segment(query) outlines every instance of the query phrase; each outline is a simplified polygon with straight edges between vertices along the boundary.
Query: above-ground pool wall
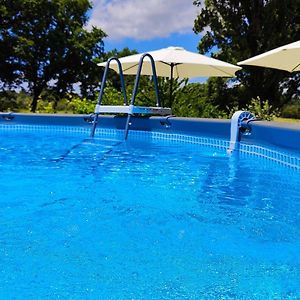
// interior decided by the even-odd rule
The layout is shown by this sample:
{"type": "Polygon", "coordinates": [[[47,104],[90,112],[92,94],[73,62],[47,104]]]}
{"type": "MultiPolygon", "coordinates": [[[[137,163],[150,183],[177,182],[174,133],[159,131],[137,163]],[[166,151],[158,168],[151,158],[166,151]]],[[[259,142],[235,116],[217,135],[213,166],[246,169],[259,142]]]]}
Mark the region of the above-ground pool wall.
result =
{"type": "MultiPolygon", "coordinates": [[[[230,138],[230,120],[208,119],[185,118],[173,117],[132,117],[130,130],[158,131],[168,133],[174,133],[214,137],[229,140],[230,138]]],[[[259,122],[251,122],[252,131],[251,135],[243,136],[241,140],[243,142],[260,145],[278,146],[282,148],[286,148],[300,153],[300,125],[295,124],[257,121],[259,122]]],[[[90,115],[69,115],[47,114],[30,114],[8,113],[0,113],[0,124],[7,124],[16,125],[20,124],[37,125],[79,126],[87,128],[91,128],[91,119],[90,115]]],[[[100,115],[98,124],[98,128],[103,128],[124,129],[126,121],[126,116],[121,117],[109,116],[104,116],[100,115]]]]}
{"type": "Polygon", "coordinates": [[[196,135],[200,133],[201,135],[214,137],[229,140],[230,134],[230,120],[216,119],[208,119],[186,118],[181,118],[173,117],[168,119],[170,123],[170,129],[174,132],[179,133],[196,135]]]}
{"type": "Polygon", "coordinates": [[[260,121],[251,123],[252,130],[251,135],[242,136],[242,142],[246,142],[261,145],[259,144],[270,146],[275,146],[292,150],[300,153],[300,125],[296,124],[287,123],[271,122],[260,121]]]}
{"type": "Polygon", "coordinates": [[[0,124],[9,124],[16,125],[20,124],[35,125],[46,125],[69,126],[81,126],[90,127],[91,125],[87,121],[90,117],[87,115],[70,115],[48,114],[32,114],[10,113],[0,113],[0,124]]]}
{"type": "MultiPolygon", "coordinates": [[[[131,117],[131,123],[130,130],[158,131],[168,133],[176,133],[205,136],[211,136],[221,138],[228,140],[230,131],[230,120],[204,119],[188,118],[166,117],[131,117]]],[[[90,115],[69,115],[47,114],[30,114],[8,113],[0,113],[0,124],[8,124],[15,125],[19,124],[38,125],[76,126],[82,126],[87,128],[91,128],[91,119],[90,115]]],[[[97,128],[103,128],[124,129],[126,122],[126,116],[108,116],[99,115],[98,124],[97,128]]]]}

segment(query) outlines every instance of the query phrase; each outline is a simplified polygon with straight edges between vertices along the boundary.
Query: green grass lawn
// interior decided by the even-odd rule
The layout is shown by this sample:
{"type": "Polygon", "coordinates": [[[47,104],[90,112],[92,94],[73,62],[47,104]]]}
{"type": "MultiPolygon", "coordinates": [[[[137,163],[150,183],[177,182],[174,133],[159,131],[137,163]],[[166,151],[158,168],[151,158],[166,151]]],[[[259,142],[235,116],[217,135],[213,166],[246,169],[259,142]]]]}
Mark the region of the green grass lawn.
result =
{"type": "Polygon", "coordinates": [[[300,124],[300,119],[297,119],[285,118],[278,117],[274,119],[274,121],[281,122],[296,123],[300,124]]]}

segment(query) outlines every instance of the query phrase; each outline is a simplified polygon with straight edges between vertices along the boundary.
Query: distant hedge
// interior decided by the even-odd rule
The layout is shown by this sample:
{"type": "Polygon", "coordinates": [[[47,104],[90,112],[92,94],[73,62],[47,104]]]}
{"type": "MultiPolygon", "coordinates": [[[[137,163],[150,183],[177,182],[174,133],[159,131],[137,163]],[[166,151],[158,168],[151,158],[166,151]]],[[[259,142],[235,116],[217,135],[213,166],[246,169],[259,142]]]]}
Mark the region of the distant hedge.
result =
{"type": "Polygon", "coordinates": [[[281,111],[281,116],[285,118],[289,118],[300,119],[300,105],[285,105],[281,111]]]}

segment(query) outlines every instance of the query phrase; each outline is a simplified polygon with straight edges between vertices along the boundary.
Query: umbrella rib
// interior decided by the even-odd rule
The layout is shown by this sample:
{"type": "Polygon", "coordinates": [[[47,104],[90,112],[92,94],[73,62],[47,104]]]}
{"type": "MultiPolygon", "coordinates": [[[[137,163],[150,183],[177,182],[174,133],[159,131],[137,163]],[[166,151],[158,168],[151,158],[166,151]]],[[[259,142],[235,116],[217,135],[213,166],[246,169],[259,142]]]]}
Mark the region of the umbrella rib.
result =
{"type": "Polygon", "coordinates": [[[300,63],[299,63],[290,71],[292,72],[296,70],[300,65],[300,63]]]}
{"type": "Polygon", "coordinates": [[[131,69],[136,67],[136,65],[137,67],[139,63],[137,63],[123,70],[125,72],[131,69]]]}
{"type": "MultiPolygon", "coordinates": [[[[224,69],[219,68],[215,66],[209,65],[211,67],[231,77],[232,77],[232,74],[223,70],[224,69]]],[[[175,67],[184,63],[169,63],[162,61],[160,61],[160,62],[169,66],[173,66],[172,65],[175,67]]],[[[177,73],[178,75],[178,70],[177,73]]]]}
{"type": "Polygon", "coordinates": [[[211,67],[219,71],[224,73],[225,74],[226,74],[231,77],[232,77],[232,74],[223,70],[224,69],[221,69],[215,66],[209,65],[211,67]]]}
{"type": "Polygon", "coordinates": [[[175,66],[182,64],[183,63],[169,63],[162,61],[158,61],[160,62],[167,65],[171,67],[172,65],[175,66]]]}
{"type": "MultiPolygon", "coordinates": [[[[172,65],[175,66],[183,64],[181,63],[169,63],[162,61],[158,61],[160,62],[167,65],[171,67],[172,65]]],[[[125,72],[136,67],[137,65],[138,67],[138,63],[135,64],[123,70],[125,72]]]]}

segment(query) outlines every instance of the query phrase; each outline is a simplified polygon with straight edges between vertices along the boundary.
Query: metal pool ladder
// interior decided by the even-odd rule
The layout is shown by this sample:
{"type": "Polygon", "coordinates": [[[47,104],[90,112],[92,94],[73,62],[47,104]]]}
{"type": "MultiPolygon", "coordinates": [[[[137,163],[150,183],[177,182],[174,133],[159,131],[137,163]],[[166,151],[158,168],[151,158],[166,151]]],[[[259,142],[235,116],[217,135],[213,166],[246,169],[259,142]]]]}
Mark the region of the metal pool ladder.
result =
{"type": "MultiPolygon", "coordinates": [[[[128,105],[126,91],[123,72],[121,64],[118,58],[114,57],[111,57],[107,62],[105,68],[105,69],[102,80],[100,92],[98,97],[97,102],[94,113],[95,113],[93,124],[91,132],[91,137],[94,137],[95,132],[98,122],[98,120],[100,112],[106,112],[103,108],[108,108],[108,106],[103,106],[101,108],[102,100],[103,96],[106,82],[110,63],[114,60],[117,62],[119,70],[121,85],[123,95],[124,99],[124,107],[128,105]]],[[[122,106],[109,106],[111,108],[110,111],[106,111],[109,112],[116,112],[111,109],[114,107],[116,111],[120,111],[122,106]]]]}
{"type": "Polygon", "coordinates": [[[94,137],[95,131],[97,126],[98,120],[100,113],[123,113],[127,114],[127,118],[125,128],[124,139],[127,140],[129,128],[132,114],[140,114],[163,115],[171,115],[172,113],[171,108],[165,108],[161,106],[158,89],[157,78],[156,72],[155,65],[153,58],[150,54],[146,53],[141,56],[139,63],[130,104],[128,105],[125,86],[123,73],[121,64],[118,58],[113,57],[108,60],[105,69],[101,85],[101,88],[98,99],[95,109],[95,115],[91,132],[91,137],[94,137]],[[156,100],[156,107],[150,107],[136,106],[134,105],[136,97],[143,64],[145,56],[149,58],[151,62],[154,86],[155,90],[156,100]],[[124,106],[106,105],[102,105],[102,99],[107,78],[108,71],[111,60],[116,60],[118,65],[120,75],[122,90],[124,98],[124,106]]]}

